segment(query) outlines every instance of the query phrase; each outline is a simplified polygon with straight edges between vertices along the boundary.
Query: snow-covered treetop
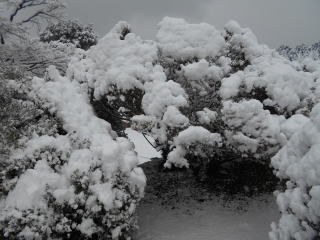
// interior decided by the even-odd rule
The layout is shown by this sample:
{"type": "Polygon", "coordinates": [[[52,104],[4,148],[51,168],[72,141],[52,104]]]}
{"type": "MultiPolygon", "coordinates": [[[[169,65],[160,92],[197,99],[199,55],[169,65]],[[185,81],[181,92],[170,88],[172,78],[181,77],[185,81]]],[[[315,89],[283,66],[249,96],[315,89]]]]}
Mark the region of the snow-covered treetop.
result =
{"type": "Polygon", "coordinates": [[[161,50],[164,57],[171,57],[178,60],[186,60],[194,58],[198,58],[201,59],[207,57],[211,57],[213,58],[219,55],[221,48],[225,46],[225,42],[219,31],[215,29],[215,27],[205,23],[197,24],[189,24],[182,19],[177,19],[166,17],[158,24],[158,32],[156,37],[158,44],[160,50],[161,50]]]}
{"type": "Polygon", "coordinates": [[[282,45],[277,48],[276,50],[283,56],[291,61],[298,61],[302,62],[305,58],[310,58],[314,60],[319,60],[320,58],[320,41],[309,46],[305,44],[300,44],[293,48],[290,47],[286,45],[282,45]]]}
{"type": "Polygon", "coordinates": [[[89,24],[85,26],[80,22],[76,19],[71,19],[66,21],[60,21],[57,23],[50,23],[43,32],[40,33],[40,40],[44,42],[58,41],[64,43],[70,43],[74,44],[78,48],[82,48],[80,49],[88,50],[91,46],[95,45],[98,41],[99,36],[97,34],[93,29],[93,24],[89,24]]]}
{"type": "Polygon", "coordinates": [[[117,87],[117,89],[128,90],[134,88],[144,89],[143,84],[144,82],[158,79],[166,80],[161,67],[152,65],[152,62],[157,59],[157,47],[155,43],[147,43],[142,41],[139,37],[132,33],[127,33],[124,37],[122,32],[126,29],[131,29],[130,25],[124,22],[119,22],[106,36],[99,40],[97,45],[84,54],[85,55],[84,59],[74,57],[71,61],[67,74],[69,79],[73,79],[74,78],[81,82],[86,82],[90,88],[94,89],[94,95],[96,99],[100,99],[104,95],[109,92],[111,86],[113,85],[117,87]]]}

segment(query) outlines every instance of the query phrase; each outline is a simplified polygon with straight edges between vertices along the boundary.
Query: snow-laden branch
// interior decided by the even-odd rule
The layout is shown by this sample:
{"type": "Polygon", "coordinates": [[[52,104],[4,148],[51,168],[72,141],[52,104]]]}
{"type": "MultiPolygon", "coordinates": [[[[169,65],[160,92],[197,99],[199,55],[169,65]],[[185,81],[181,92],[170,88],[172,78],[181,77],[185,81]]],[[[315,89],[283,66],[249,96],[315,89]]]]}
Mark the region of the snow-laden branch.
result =
{"type": "Polygon", "coordinates": [[[9,14],[8,15],[8,20],[14,23],[16,17],[22,10],[27,9],[34,9],[30,11],[28,11],[30,15],[23,20],[16,22],[20,24],[32,23],[37,25],[39,30],[41,27],[41,20],[45,19],[46,21],[59,20],[57,21],[66,20],[66,16],[63,11],[66,7],[66,4],[61,0],[21,0],[11,1],[7,0],[3,3],[7,5],[9,14]]]}

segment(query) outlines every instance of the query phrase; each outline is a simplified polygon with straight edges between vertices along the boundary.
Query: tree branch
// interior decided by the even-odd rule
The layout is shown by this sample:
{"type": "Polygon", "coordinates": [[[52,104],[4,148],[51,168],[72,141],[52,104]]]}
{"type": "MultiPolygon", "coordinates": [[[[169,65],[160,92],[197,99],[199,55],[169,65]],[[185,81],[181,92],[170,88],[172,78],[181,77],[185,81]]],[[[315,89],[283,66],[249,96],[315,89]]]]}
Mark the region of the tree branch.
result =
{"type": "Polygon", "coordinates": [[[147,138],[143,132],[142,133],[142,134],[144,137],[152,147],[156,149],[157,152],[159,152],[156,148],[147,138]]]}

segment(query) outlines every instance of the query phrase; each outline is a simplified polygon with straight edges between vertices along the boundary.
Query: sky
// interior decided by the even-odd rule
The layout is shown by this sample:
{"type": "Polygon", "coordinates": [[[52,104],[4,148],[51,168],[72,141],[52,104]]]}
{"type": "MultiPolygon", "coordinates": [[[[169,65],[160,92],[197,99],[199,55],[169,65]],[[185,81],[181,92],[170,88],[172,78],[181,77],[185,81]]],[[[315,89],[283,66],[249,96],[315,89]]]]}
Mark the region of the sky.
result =
{"type": "Polygon", "coordinates": [[[258,39],[259,43],[266,44],[271,48],[277,48],[280,44],[288,45],[292,47],[302,43],[311,44],[320,41],[320,0],[196,0],[161,0],[157,1],[149,0],[64,0],[68,4],[67,13],[71,18],[78,18],[83,24],[94,23],[94,30],[102,37],[119,21],[126,21],[132,26],[133,32],[144,40],[149,39],[154,40],[157,32],[157,25],[165,16],[181,18],[185,19],[189,23],[197,23],[206,22],[214,26],[219,30],[223,29],[224,24],[231,20],[235,20],[244,28],[246,27],[251,29],[258,39]]]}

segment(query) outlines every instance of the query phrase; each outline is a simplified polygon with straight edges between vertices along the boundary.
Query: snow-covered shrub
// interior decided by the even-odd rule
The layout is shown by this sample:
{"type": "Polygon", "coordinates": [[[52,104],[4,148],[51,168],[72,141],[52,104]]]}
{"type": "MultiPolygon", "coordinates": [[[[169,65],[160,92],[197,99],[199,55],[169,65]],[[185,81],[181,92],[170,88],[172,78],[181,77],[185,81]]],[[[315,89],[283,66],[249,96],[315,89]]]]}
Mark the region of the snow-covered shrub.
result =
{"type": "Polygon", "coordinates": [[[189,167],[189,162],[183,157],[188,153],[192,152],[192,155],[198,156],[199,158],[203,158],[210,159],[215,152],[215,148],[221,146],[221,138],[220,134],[215,133],[211,133],[207,130],[199,126],[195,127],[191,126],[185,130],[180,132],[177,137],[174,138],[174,143],[177,147],[173,149],[168,156],[168,160],[165,164],[165,167],[171,168],[171,163],[178,167],[189,167]]]}
{"type": "Polygon", "coordinates": [[[278,204],[282,215],[278,224],[272,223],[272,231],[269,235],[270,239],[274,240],[305,239],[320,239],[320,150],[320,104],[317,104],[313,109],[310,115],[310,121],[304,124],[302,128],[292,136],[288,142],[272,159],[272,164],[276,171],[276,174],[280,179],[287,180],[285,192],[276,192],[278,204]]]}
{"type": "Polygon", "coordinates": [[[27,75],[23,69],[13,66],[11,66],[1,61],[0,64],[0,110],[1,108],[0,117],[0,150],[1,158],[6,159],[10,152],[10,148],[17,145],[20,138],[27,135],[30,130],[28,125],[32,122],[34,123],[36,118],[43,113],[34,103],[26,98],[26,88],[31,78],[31,77],[27,75]]]}
{"type": "Polygon", "coordinates": [[[320,74],[320,62],[308,58],[302,63],[289,61],[264,45],[259,45],[255,36],[249,28],[242,28],[234,21],[229,21],[221,32],[208,24],[189,24],[182,19],[175,19],[166,17],[159,23],[156,41],[143,41],[133,33],[130,26],[124,22],[120,22],[95,46],[86,52],[78,52],[69,65],[67,74],[69,79],[79,82],[83,91],[88,93],[94,105],[104,105],[95,109],[98,115],[106,114],[103,118],[114,117],[113,123],[123,119],[132,121],[132,128],[154,137],[156,150],[161,150],[167,167],[175,166],[182,167],[192,166],[205,161],[211,164],[202,164],[214,168],[233,161],[256,161],[268,168],[270,160],[292,135],[293,126],[299,128],[307,119],[313,106],[319,102],[320,96],[319,80],[320,74]]]}
{"type": "Polygon", "coordinates": [[[146,180],[142,170],[137,167],[138,159],[133,149],[133,144],[128,140],[117,136],[111,128],[110,124],[96,117],[90,105],[90,99],[82,90],[80,84],[61,77],[54,67],[50,65],[46,79],[34,77],[29,87],[28,97],[45,112],[59,120],[62,126],[55,125],[50,132],[31,131],[30,137],[21,137],[16,148],[11,148],[9,157],[5,162],[3,185],[6,190],[0,217],[2,233],[2,237],[10,239],[44,239],[48,238],[57,239],[130,239],[130,231],[137,227],[135,212],[136,206],[143,195],[146,180]]]}
{"type": "Polygon", "coordinates": [[[70,62],[67,74],[68,78],[77,81],[88,94],[98,116],[104,119],[112,124],[112,128],[120,135],[124,135],[122,123],[122,120],[127,120],[131,117],[142,112],[141,107],[141,100],[144,93],[143,82],[148,81],[152,74],[152,64],[150,70],[144,65],[148,62],[152,62],[157,57],[156,45],[142,42],[140,38],[131,33],[131,27],[125,22],[119,22],[109,33],[98,42],[98,44],[86,52],[77,52],[70,62]],[[146,76],[149,72],[150,76],[146,76]]]}
{"type": "MultiPolygon", "coordinates": [[[[243,29],[234,21],[229,21],[221,32],[217,31],[212,26],[205,24],[188,24],[180,19],[166,18],[158,25],[159,29],[157,40],[160,51],[158,63],[164,68],[167,78],[179,83],[186,93],[188,105],[179,108],[182,114],[189,119],[188,125],[201,127],[213,133],[221,134],[222,143],[213,149],[207,148],[207,157],[211,161],[215,161],[212,157],[214,152],[220,155],[226,153],[241,156],[268,161],[286,142],[288,135],[282,127],[289,117],[297,113],[301,113],[307,116],[310,111],[319,98],[318,82],[314,79],[319,79],[319,63],[315,61],[309,63],[309,71],[305,72],[301,64],[289,62],[264,45],[259,45],[256,38],[250,29],[243,29]]],[[[176,160],[177,165],[181,165],[181,158],[175,153],[176,158],[170,156],[170,165],[176,160]]],[[[172,141],[171,148],[182,149],[178,141],[172,141]]],[[[184,139],[193,138],[193,133],[184,139]]],[[[193,150],[187,151],[192,155],[193,150]]],[[[178,138],[178,132],[174,137],[178,138]]],[[[206,150],[202,150],[203,155],[206,150]]]]}

